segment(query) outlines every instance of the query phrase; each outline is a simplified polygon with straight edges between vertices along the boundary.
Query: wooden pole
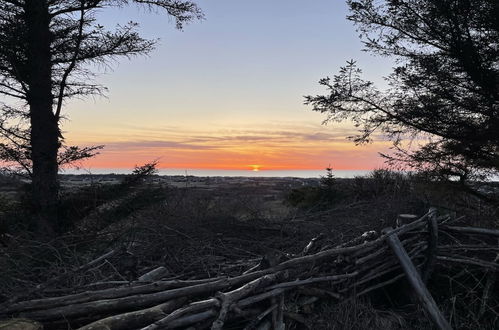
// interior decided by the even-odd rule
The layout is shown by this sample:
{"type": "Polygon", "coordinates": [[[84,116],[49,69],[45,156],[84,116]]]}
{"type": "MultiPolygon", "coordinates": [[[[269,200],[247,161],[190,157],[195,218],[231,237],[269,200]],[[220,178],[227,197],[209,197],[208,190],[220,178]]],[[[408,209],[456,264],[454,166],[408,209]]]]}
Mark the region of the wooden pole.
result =
{"type": "Polygon", "coordinates": [[[433,298],[424,284],[416,268],[405,250],[396,234],[388,234],[393,228],[386,228],[382,231],[387,234],[387,241],[392,250],[399,261],[408,281],[415,291],[416,295],[422,306],[429,314],[432,320],[438,329],[445,330],[452,330],[451,326],[442,314],[439,309],[433,298]]]}

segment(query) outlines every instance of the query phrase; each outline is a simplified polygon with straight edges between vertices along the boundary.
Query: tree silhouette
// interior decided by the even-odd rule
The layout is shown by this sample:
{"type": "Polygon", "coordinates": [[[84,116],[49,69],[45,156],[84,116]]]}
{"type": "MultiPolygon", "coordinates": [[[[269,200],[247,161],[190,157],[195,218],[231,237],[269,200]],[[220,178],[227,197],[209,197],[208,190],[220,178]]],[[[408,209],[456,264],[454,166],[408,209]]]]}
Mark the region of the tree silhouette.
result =
{"type": "Polygon", "coordinates": [[[91,156],[97,149],[89,148],[65,147],[62,153],[57,154],[63,143],[60,125],[64,103],[68,98],[102,93],[105,88],[92,81],[95,75],[90,69],[90,65],[103,64],[118,57],[129,57],[150,52],[156,41],[143,39],[136,31],[137,24],[133,22],[108,30],[96,22],[95,15],[97,10],[134,4],[154,10],[162,10],[175,19],[177,28],[181,29],[184,24],[204,16],[194,2],[177,0],[0,0],[0,92],[4,97],[1,110],[0,129],[2,140],[0,147],[0,157],[5,161],[15,161],[32,176],[32,203],[39,217],[40,228],[50,231],[57,212],[58,191],[57,168],[62,162],[91,156]]]}
{"type": "Polygon", "coordinates": [[[307,96],[305,102],[313,106],[313,110],[328,114],[326,121],[352,120],[360,129],[358,134],[352,138],[357,143],[364,143],[381,136],[390,138],[394,142],[393,153],[385,156],[392,163],[401,163],[429,174],[434,178],[458,180],[463,183],[474,178],[483,178],[485,174],[499,173],[499,2],[495,0],[394,0],[374,1],[370,0],[354,1],[349,0],[350,14],[347,18],[356,24],[367,51],[394,59],[396,64],[387,79],[390,88],[378,90],[374,84],[361,78],[361,72],[354,61],[350,61],[336,76],[320,80],[320,84],[328,88],[328,95],[307,96]]]}

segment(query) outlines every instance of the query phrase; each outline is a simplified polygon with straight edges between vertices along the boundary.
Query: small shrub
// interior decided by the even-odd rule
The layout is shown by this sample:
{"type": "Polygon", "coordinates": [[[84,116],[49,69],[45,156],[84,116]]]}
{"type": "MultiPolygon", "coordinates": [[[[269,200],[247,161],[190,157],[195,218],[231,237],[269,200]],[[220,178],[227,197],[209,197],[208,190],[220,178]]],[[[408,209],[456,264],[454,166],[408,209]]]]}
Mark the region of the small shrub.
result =
{"type": "Polygon", "coordinates": [[[411,189],[411,177],[407,174],[386,169],[375,169],[366,176],[360,177],[355,177],[353,183],[353,193],[356,194],[359,199],[365,199],[376,198],[382,196],[407,194],[411,189]]]}
{"type": "Polygon", "coordinates": [[[286,199],[287,203],[291,206],[306,209],[314,207],[318,207],[320,209],[326,209],[342,198],[342,194],[341,194],[335,178],[332,172],[332,168],[328,167],[326,170],[326,175],[321,177],[319,182],[320,184],[318,187],[314,186],[308,186],[292,189],[286,199]]]}

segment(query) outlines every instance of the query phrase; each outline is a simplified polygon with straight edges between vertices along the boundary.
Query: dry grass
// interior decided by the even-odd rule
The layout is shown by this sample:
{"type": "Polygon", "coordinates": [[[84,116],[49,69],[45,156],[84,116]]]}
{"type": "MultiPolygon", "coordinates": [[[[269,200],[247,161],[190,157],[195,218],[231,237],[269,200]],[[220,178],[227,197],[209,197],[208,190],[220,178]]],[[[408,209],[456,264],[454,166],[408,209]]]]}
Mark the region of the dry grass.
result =
{"type": "MultiPolygon", "coordinates": [[[[478,202],[475,198],[454,192],[433,190],[421,184],[413,184],[405,177],[380,175],[365,179],[337,180],[335,188],[340,194],[328,204],[314,205],[308,208],[295,208],[285,204],[284,200],[262,201],[260,192],[246,189],[205,191],[201,189],[162,187],[147,185],[115,196],[112,192],[95,192],[88,188],[82,196],[89,199],[84,202],[75,195],[67,208],[77,208],[67,214],[78,214],[78,221],[55,241],[41,242],[17,225],[3,229],[9,232],[9,242],[1,248],[0,263],[0,301],[32,287],[62,273],[67,272],[112,248],[123,247],[137,259],[135,274],[131,274],[120,265],[120,258],[112,259],[86,272],[69,277],[42,295],[57,294],[59,289],[84,286],[94,281],[122,281],[161,265],[168,269],[172,277],[188,278],[213,277],[222,274],[239,274],[267,252],[298,253],[311,238],[323,232],[332,244],[340,244],[368,230],[378,230],[392,225],[398,213],[425,213],[429,206],[437,204],[442,211],[467,215],[466,222],[491,227],[497,226],[496,209],[478,202]],[[92,200],[91,196],[98,196],[99,200],[92,200]]],[[[413,305],[401,310],[387,298],[393,293],[387,292],[382,304],[361,300],[338,303],[327,301],[318,302],[308,309],[307,322],[310,329],[427,329],[431,326],[424,314],[413,305]]],[[[429,285],[437,301],[456,329],[493,329],[499,327],[497,297],[488,304],[484,315],[479,315],[484,284],[483,272],[456,276],[450,269],[442,269],[429,285]]]]}

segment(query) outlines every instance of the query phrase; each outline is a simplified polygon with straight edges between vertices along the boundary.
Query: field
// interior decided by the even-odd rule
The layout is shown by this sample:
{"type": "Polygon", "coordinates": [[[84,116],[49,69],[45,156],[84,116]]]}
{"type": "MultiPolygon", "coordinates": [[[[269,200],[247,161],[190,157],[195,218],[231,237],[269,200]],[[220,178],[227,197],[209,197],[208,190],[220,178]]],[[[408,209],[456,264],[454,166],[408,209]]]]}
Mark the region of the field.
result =
{"type": "MultiPolygon", "coordinates": [[[[61,217],[58,238],[46,241],[36,236],[22,207],[23,183],[10,183],[2,188],[0,303],[12,302],[13,297],[19,300],[56,296],[136,281],[142,275],[160,266],[164,267],[163,279],[195,280],[238,275],[275,254],[286,257],[300,255],[310,241],[321,236],[321,244],[337,246],[350,241],[368,231],[394,226],[399,214],[423,215],[432,207],[437,207],[439,215],[448,215],[455,225],[469,225],[494,229],[499,228],[496,208],[456,189],[387,171],[379,170],[364,178],[344,179],[253,178],[165,177],[150,175],[133,178],[117,175],[60,177],[65,193],[60,209],[61,217]],[[110,250],[122,251],[89,268],[79,268],[110,250]]],[[[403,279],[356,299],[323,298],[306,303],[297,299],[287,303],[286,308],[298,318],[287,322],[289,328],[334,329],[431,329],[431,322],[411,294],[407,283],[403,279]]],[[[483,303],[489,275],[480,268],[439,266],[433,273],[428,285],[443,313],[455,329],[493,329],[499,326],[499,307],[496,289],[483,303]]],[[[68,324],[54,323],[49,328],[68,328],[68,324]]],[[[494,191],[495,186],[485,185],[483,190],[494,191]]],[[[70,326],[78,327],[78,321],[70,326]]]]}

